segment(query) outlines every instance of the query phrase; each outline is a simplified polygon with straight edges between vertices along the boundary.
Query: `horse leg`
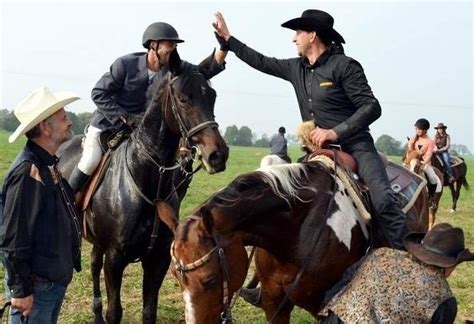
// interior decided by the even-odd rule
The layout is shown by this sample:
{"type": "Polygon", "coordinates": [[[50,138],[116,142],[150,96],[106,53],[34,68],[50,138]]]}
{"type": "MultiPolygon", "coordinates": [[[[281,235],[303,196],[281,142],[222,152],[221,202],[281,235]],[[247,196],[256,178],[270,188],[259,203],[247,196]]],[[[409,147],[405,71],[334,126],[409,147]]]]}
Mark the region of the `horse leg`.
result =
{"type": "Polygon", "coordinates": [[[453,202],[453,211],[456,211],[457,206],[457,202],[459,198],[461,189],[462,189],[463,183],[466,181],[465,178],[464,178],[457,179],[459,180],[455,182],[455,190],[453,202]]]}
{"type": "Polygon", "coordinates": [[[105,323],[102,313],[102,301],[100,287],[100,273],[102,269],[103,265],[103,260],[104,252],[95,245],[93,245],[91,256],[91,271],[93,283],[93,296],[94,294],[93,303],[93,310],[95,319],[94,322],[96,324],[100,324],[105,323]]]}
{"type": "Polygon", "coordinates": [[[262,282],[262,289],[261,306],[265,312],[266,318],[269,323],[276,324],[290,324],[290,316],[295,304],[288,300],[287,299],[284,305],[281,305],[282,300],[283,301],[285,294],[283,289],[281,289],[281,293],[276,296],[272,293],[268,292],[265,288],[262,282]]]}
{"type": "Polygon", "coordinates": [[[160,244],[163,242],[159,242],[155,252],[148,256],[142,261],[143,275],[143,288],[142,292],[143,304],[143,323],[156,323],[157,312],[158,293],[167,272],[171,259],[169,251],[169,244],[160,244]]]}
{"type": "Polygon", "coordinates": [[[123,272],[128,263],[125,260],[121,254],[114,250],[109,250],[105,255],[105,268],[104,266],[105,281],[107,293],[107,304],[106,319],[108,324],[116,323],[120,323],[122,316],[122,312],[123,312],[120,300],[120,294],[123,272]]]}
{"type": "Polygon", "coordinates": [[[449,184],[452,200],[452,207],[450,210],[451,213],[455,212],[456,208],[457,200],[458,193],[457,195],[458,188],[461,186],[458,187],[458,181],[449,184]]]}

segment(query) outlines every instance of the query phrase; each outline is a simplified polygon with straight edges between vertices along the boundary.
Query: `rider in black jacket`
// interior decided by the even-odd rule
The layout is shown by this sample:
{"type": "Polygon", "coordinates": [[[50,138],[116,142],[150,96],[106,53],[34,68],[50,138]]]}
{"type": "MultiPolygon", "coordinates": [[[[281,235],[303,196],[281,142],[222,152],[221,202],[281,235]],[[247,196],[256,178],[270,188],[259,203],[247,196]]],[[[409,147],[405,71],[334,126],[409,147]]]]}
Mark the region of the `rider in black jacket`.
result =
{"type": "Polygon", "coordinates": [[[326,142],[339,143],[345,151],[352,155],[357,160],[360,175],[369,187],[376,219],[390,245],[395,248],[403,249],[402,239],[406,231],[405,219],[391,187],[381,159],[376,151],[372,137],[369,132],[369,125],[381,116],[381,108],[369,86],[362,67],[357,61],[345,55],[341,44],[345,42],[341,35],[333,28],[334,19],[324,11],[310,9],[303,12],[302,17],[293,19],[281,25],[296,31],[293,41],[296,45],[300,58],[280,59],[267,57],[250,48],[231,35],[221,13],[216,13],[214,26],[221,42],[226,43],[230,51],[234,52],[239,58],[257,70],[289,81],[295,89],[301,114],[303,120],[313,120],[318,127],[311,133],[313,142],[320,147],[326,142]]]}

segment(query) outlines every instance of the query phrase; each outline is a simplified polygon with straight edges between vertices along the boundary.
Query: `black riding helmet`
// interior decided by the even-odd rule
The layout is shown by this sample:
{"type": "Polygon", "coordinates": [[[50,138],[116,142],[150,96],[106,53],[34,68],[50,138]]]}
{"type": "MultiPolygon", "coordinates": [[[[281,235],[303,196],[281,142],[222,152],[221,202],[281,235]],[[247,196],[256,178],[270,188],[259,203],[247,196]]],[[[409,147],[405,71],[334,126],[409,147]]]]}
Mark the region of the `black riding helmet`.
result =
{"type": "Polygon", "coordinates": [[[429,130],[430,126],[430,124],[428,120],[423,118],[417,120],[414,126],[418,128],[419,129],[425,130],[429,130]]]}
{"type": "Polygon", "coordinates": [[[181,43],[185,41],[180,39],[177,32],[174,27],[167,23],[163,22],[155,22],[147,27],[143,34],[142,43],[143,46],[148,49],[151,41],[162,41],[164,40],[173,41],[177,43],[181,43]]]}

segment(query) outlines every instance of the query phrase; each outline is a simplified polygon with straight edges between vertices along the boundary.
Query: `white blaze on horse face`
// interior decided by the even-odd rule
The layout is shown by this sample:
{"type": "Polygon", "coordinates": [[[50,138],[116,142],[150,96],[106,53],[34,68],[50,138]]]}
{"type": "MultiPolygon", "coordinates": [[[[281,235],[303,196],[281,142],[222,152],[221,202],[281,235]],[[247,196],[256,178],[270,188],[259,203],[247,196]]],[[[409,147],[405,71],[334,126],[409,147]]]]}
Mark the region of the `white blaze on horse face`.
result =
{"type": "Polygon", "coordinates": [[[193,305],[191,299],[191,295],[187,288],[185,289],[183,293],[183,297],[185,305],[185,319],[186,323],[196,323],[194,306],[193,305]]]}
{"type": "Polygon", "coordinates": [[[350,252],[351,247],[352,229],[358,222],[366,238],[368,238],[368,234],[366,226],[361,217],[352,200],[348,195],[344,185],[340,179],[336,177],[337,186],[338,190],[336,191],[334,199],[339,209],[333,213],[327,220],[327,224],[331,227],[339,240],[341,242],[347,247],[350,252]]]}

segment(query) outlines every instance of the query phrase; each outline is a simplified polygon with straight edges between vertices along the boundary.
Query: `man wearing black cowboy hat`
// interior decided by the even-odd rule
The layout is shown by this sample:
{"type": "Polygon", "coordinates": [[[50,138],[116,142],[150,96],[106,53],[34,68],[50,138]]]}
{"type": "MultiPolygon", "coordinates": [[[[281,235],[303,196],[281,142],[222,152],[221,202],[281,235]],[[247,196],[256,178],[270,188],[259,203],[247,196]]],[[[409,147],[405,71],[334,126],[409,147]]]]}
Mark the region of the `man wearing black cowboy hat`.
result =
{"type": "Polygon", "coordinates": [[[369,132],[369,125],[381,116],[381,108],[369,86],[362,67],[357,61],[345,55],[341,44],[345,42],[342,36],[333,28],[334,20],[329,14],[320,10],[310,9],[303,12],[302,16],[285,22],[282,26],[296,31],[293,41],[298,51],[299,58],[281,59],[267,57],[250,48],[231,35],[221,13],[216,13],[214,26],[219,41],[224,44],[242,60],[257,70],[291,82],[296,92],[302,120],[313,120],[318,126],[311,134],[312,141],[320,147],[327,142],[339,143],[345,151],[354,156],[358,163],[359,174],[369,187],[375,217],[387,240],[392,247],[403,249],[402,239],[406,231],[405,218],[396,200],[395,194],[392,190],[382,161],[375,148],[373,139],[369,132]]]}
{"type": "Polygon", "coordinates": [[[405,237],[404,242],[407,252],[386,248],[381,248],[373,251],[363,262],[355,274],[351,282],[332,299],[323,311],[330,314],[325,323],[354,323],[376,323],[380,322],[401,323],[453,323],[457,313],[456,301],[446,279],[458,264],[465,261],[474,261],[474,254],[465,248],[462,228],[453,228],[450,224],[442,223],[435,226],[427,233],[411,233],[405,237]]]}

